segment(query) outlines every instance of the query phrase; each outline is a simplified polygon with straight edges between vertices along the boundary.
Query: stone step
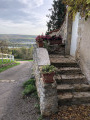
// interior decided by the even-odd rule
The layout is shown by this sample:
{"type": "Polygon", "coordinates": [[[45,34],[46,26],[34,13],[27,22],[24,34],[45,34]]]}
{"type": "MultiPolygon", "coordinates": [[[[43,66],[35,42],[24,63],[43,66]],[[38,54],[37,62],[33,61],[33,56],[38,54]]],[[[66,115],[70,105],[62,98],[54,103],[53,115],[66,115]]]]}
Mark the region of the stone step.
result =
{"type": "Polygon", "coordinates": [[[58,55],[50,55],[50,60],[53,62],[65,62],[63,63],[70,62],[76,62],[74,58],[75,57],[70,56],[66,55],[68,56],[58,55]]]}
{"type": "Polygon", "coordinates": [[[71,62],[63,63],[65,62],[56,63],[52,62],[51,65],[53,65],[58,68],[63,67],[79,67],[79,65],[75,62],[71,62]]]}
{"type": "Polygon", "coordinates": [[[81,74],[82,72],[80,68],[76,67],[77,68],[73,67],[60,67],[62,68],[57,68],[56,71],[57,74],[81,74]]]}
{"type": "Polygon", "coordinates": [[[84,83],[88,83],[85,76],[81,74],[79,75],[57,75],[54,77],[58,84],[77,84],[84,83]]]}
{"type": "MultiPolygon", "coordinates": [[[[66,57],[64,55],[54,54],[50,54],[49,57],[50,55],[50,59],[56,58],[55,59],[61,58],[64,59],[66,57]]],[[[68,57],[69,57],[69,56],[68,55],[68,57]]]]}
{"type": "Polygon", "coordinates": [[[65,93],[58,95],[58,101],[59,105],[66,105],[77,104],[81,104],[86,103],[84,104],[89,103],[90,103],[90,92],[74,92],[72,93],[65,93]]]}
{"type": "Polygon", "coordinates": [[[65,84],[60,84],[62,85],[57,85],[57,90],[58,94],[62,92],[64,93],[65,92],[81,92],[90,91],[90,85],[88,84],[71,84],[73,85],[65,84]]]}

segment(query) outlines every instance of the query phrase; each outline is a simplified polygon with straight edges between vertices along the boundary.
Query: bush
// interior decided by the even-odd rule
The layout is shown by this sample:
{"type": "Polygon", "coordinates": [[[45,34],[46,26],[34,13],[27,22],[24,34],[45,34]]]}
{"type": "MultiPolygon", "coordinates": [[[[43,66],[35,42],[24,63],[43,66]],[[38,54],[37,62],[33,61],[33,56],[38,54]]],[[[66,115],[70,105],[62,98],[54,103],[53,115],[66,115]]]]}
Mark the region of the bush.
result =
{"type": "Polygon", "coordinates": [[[36,93],[36,88],[35,83],[35,79],[31,78],[31,79],[23,83],[24,91],[22,92],[23,96],[32,94],[33,93],[37,94],[36,93]]]}
{"type": "Polygon", "coordinates": [[[26,48],[22,47],[23,48],[13,48],[11,49],[12,53],[16,59],[21,59],[28,60],[33,59],[33,47],[29,48],[26,48]]]}
{"type": "Polygon", "coordinates": [[[22,94],[24,95],[22,96],[28,95],[36,91],[36,87],[35,86],[30,84],[31,85],[27,85],[24,90],[22,94]]]}
{"type": "Polygon", "coordinates": [[[52,65],[46,65],[42,67],[42,73],[48,73],[55,72],[56,68],[52,65]]]}
{"type": "Polygon", "coordinates": [[[25,82],[24,82],[23,86],[24,88],[31,84],[31,85],[35,85],[35,79],[31,79],[27,81],[25,82]]]}

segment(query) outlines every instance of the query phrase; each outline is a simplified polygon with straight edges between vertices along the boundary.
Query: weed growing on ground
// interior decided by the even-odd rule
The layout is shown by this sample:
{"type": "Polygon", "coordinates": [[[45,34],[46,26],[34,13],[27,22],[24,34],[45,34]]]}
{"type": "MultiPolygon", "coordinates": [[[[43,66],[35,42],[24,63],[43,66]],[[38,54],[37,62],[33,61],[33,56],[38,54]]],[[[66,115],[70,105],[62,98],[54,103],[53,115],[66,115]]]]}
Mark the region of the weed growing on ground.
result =
{"type": "Polygon", "coordinates": [[[35,86],[30,84],[31,85],[27,85],[24,90],[22,94],[24,95],[22,96],[28,95],[36,91],[36,87],[35,86]]]}
{"type": "Polygon", "coordinates": [[[34,106],[36,108],[39,110],[40,110],[40,106],[37,102],[34,106]]]}
{"type": "Polygon", "coordinates": [[[36,88],[35,83],[35,79],[31,78],[31,79],[23,83],[23,85],[24,89],[22,93],[23,97],[27,95],[31,95],[32,93],[35,94],[36,94],[36,88]]]}
{"type": "Polygon", "coordinates": [[[40,106],[39,101],[36,88],[35,84],[35,80],[36,79],[32,78],[31,79],[23,83],[23,87],[24,89],[22,93],[24,99],[25,98],[26,98],[27,95],[29,95],[33,97],[36,97],[38,100],[38,101],[34,106],[34,108],[38,109],[37,110],[38,115],[39,113],[39,118],[36,120],[43,120],[43,118],[41,114],[40,113],[40,106]]]}
{"type": "Polygon", "coordinates": [[[34,98],[38,99],[38,95],[36,90],[35,92],[31,94],[31,97],[36,97],[34,98]]]}
{"type": "Polygon", "coordinates": [[[29,85],[34,85],[35,87],[35,79],[32,79],[31,77],[31,79],[23,83],[23,86],[24,88],[28,86],[29,85]]]}

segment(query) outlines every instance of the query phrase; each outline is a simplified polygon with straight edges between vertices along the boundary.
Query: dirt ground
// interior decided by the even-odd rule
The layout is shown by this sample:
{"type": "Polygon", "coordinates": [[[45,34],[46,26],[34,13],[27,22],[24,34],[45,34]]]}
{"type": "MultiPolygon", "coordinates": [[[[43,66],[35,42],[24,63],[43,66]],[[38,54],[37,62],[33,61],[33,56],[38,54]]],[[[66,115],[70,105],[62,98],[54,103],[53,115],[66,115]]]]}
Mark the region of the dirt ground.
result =
{"type": "Polygon", "coordinates": [[[23,90],[22,85],[24,81],[28,80],[31,76],[32,71],[32,67],[33,63],[32,62],[24,61],[24,62],[22,61],[20,65],[16,66],[5,71],[1,73],[0,74],[0,120],[37,120],[39,116],[36,111],[35,107],[34,107],[37,102],[37,99],[32,97],[30,97],[26,99],[22,99],[22,92],[23,90]]]}

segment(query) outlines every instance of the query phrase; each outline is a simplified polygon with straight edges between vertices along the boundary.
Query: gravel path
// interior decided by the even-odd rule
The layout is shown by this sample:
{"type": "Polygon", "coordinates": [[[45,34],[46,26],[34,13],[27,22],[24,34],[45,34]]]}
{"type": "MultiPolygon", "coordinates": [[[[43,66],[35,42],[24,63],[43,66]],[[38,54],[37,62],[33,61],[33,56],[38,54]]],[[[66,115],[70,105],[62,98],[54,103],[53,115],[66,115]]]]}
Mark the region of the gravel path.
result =
{"type": "Polygon", "coordinates": [[[32,69],[32,62],[24,61],[24,62],[22,61],[20,65],[16,66],[5,71],[1,73],[0,74],[0,120],[37,120],[38,116],[34,107],[35,103],[37,103],[37,100],[34,98],[30,97],[26,99],[22,99],[22,94],[21,94],[23,89],[22,86],[23,82],[27,80],[31,77],[32,69]]]}

